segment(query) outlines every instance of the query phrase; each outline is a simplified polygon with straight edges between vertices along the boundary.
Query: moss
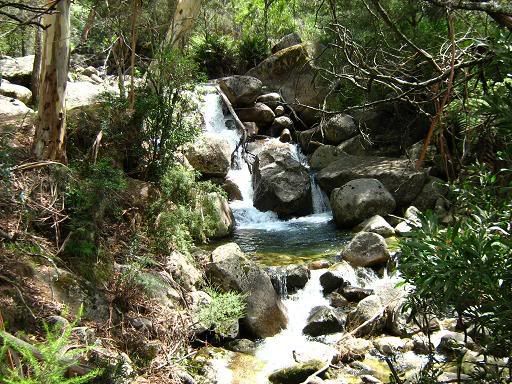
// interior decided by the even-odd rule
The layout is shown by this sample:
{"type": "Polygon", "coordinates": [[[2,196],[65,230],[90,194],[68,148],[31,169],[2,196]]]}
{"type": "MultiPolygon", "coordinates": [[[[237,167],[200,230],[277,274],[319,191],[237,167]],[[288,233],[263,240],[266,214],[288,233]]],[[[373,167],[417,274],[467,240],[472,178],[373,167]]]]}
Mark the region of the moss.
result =
{"type": "Polygon", "coordinates": [[[307,362],[298,364],[294,366],[276,371],[269,376],[270,382],[274,384],[292,384],[301,383],[307,379],[307,378],[325,365],[323,361],[317,360],[312,360],[307,362]]]}

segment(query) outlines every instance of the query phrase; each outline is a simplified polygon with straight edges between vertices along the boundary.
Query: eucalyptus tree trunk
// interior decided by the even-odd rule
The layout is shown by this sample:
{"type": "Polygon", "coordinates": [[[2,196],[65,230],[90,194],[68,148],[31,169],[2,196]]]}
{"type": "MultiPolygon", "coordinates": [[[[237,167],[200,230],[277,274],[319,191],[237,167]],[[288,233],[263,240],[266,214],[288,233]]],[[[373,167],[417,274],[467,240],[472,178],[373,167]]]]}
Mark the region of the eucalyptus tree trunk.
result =
{"type": "Polygon", "coordinates": [[[174,48],[178,42],[184,37],[187,32],[191,30],[199,14],[201,6],[201,0],[178,0],[176,10],[170,27],[167,33],[165,41],[166,45],[169,45],[174,48]]]}
{"type": "Polygon", "coordinates": [[[66,162],[65,140],[66,120],[65,97],[68,72],[70,44],[70,10],[71,0],[59,0],[56,4],[55,12],[43,16],[43,24],[49,27],[44,31],[43,46],[43,52],[41,68],[41,78],[39,98],[38,119],[33,148],[34,155],[39,159],[66,162]]]}
{"type": "MultiPolygon", "coordinates": [[[[35,29],[34,52],[34,58],[32,75],[31,80],[32,102],[33,105],[38,105],[40,84],[41,67],[42,55],[42,29],[36,26],[35,29]]],[[[37,22],[39,23],[42,21],[38,18],[37,22]]]]}

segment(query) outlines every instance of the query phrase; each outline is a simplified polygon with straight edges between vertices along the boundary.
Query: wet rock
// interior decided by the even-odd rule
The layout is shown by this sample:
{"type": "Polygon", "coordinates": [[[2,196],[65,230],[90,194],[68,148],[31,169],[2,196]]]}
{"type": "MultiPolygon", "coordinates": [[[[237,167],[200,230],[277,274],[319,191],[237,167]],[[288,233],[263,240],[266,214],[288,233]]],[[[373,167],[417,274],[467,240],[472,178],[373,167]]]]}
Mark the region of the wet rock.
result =
{"type": "Polygon", "coordinates": [[[390,256],[386,243],[383,237],[377,234],[369,232],[361,232],[356,235],[342,251],[341,254],[344,259],[354,266],[368,267],[369,266],[383,265],[389,260],[390,256]]]}
{"type": "Polygon", "coordinates": [[[345,322],[344,316],[340,313],[338,313],[330,307],[323,306],[319,306],[312,309],[310,314],[307,320],[307,324],[303,330],[303,333],[314,337],[324,335],[340,332],[344,330],[345,322]]]}
{"type": "Polygon", "coordinates": [[[185,152],[185,156],[192,167],[206,176],[220,177],[224,178],[227,174],[231,165],[231,151],[230,146],[227,140],[214,134],[206,133],[201,135],[196,142],[187,146],[185,152]]]}
{"type": "Polygon", "coordinates": [[[269,376],[269,381],[274,384],[300,384],[305,381],[308,377],[320,369],[325,366],[325,363],[319,360],[310,360],[310,361],[298,364],[294,366],[276,371],[269,376]]]}
{"type": "MultiPolygon", "coordinates": [[[[280,116],[282,117],[276,117],[272,124],[270,131],[272,137],[280,137],[280,135],[285,129],[289,131],[293,129],[293,122],[289,117],[285,116],[280,116]]],[[[291,141],[291,137],[290,135],[290,139],[291,141]]]]}
{"type": "Polygon", "coordinates": [[[308,268],[311,270],[315,270],[328,268],[332,263],[330,261],[321,259],[323,260],[316,260],[308,264],[308,268]]]}
{"type": "Polygon", "coordinates": [[[354,332],[355,330],[355,336],[359,337],[377,334],[382,330],[385,324],[384,307],[381,298],[375,294],[360,301],[355,309],[348,314],[347,319],[347,330],[354,332]]]}
{"type": "Polygon", "coordinates": [[[236,352],[247,354],[254,354],[255,350],[256,350],[257,346],[255,342],[247,339],[239,339],[231,341],[224,345],[225,348],[231,351],[236,352]]]}
{"type": "Polygon", "coordinates": [[[357,179],[344,184],[341,188],[337,188],[332,191],[330,199],[331,205],[336,223],[340,228],[346,228],[351,227],[375,215],[383,215],[391,213],[395,208],[395,201],[393,197],[380,181],[374,179],[357,179]]]}
{"type": "Polygon", "coordinates": [[[342,287],[345,283],[343,277],[334,270],[331,270],[326,272],[320,276],[320,283],[322,286],[324,295],[328,294],[342,287]]]}
{"type": "Polygon", "coordinates": [[[20,101],[25,104],[30,104],[32,97],[32,92],[27,88],[16,84],[12,84],[6,80],[2,80],[0,83],[0,95],[10,98],[14,98],[20,101]]]}
{"type": "MultiPolygon", "coordinates": [[[[234,106],[247,106],[252,104],[261,93],[262,87],[262,82],[256,78],[249,76],[240,76],[236,75],[234,76],[226,77],[217,80],[220,87],[234,106]]],[[[250,122],[255,120],[246,120],[250,122]]]]}
{"type": "Polygon", "coordinates": [[[348,300],[343,296],[339,293],[335,292],[333,292],[328,295],[328,297],[330,305],[334,308],[342,308],[347,306],[350,304],[348,300]]]}
{"type": "Polygon", "coordinates": [[[280,117],[284,115],[285,113],[285,108],[283,106],[279,105],[275,108],[274,112],[276,117],[280,117]]]}
{"type": "Polygon", "coordinates": [[[348,286],[341,288],[340,293],[350,302],[354,302],[356,303],[364,299],[369,296],[373,295],[374,291],[371,289],[366,289],[358,287],[348,286]]]}
{"type": "Polygon", "coordinates": [[[222,185],[222,189],[227,193],[229,201],[240,200],[244,199],[243,198],[242,194],[239,187],[238,186],[235,182],[229,179],[226,179],[224,183],[222,185]]]}
{"type": "Polygon", "coordinates": [[[6,57],[0,59],[0,73],[4,79],[8,80],[12,83],[21,85],[30,88],[31,84],[31,79],[33,67],[34,59],[34,55],[27,55],[29,56],[20,57],[16,58],[6,57]]]}
{"type": "Polygon", "coordinates": [[[236,243],[230,243],[219,247],[214,250],[211,257],[211,262],[206,265],[205,270],[210,282],[226,292],[233,291],[245,294],[246,316],[241,320],[242,324],[251,335],[258,338],[273,336],[286,326],[287,321],[284,308],[272,285],[269,276],[256,264],[248,260],[236,243]]]}
{"type": "Polygon", "coordinates": [[[284,129],[281,133],[279,139],[280,141],[284,143],[288,143],[292,141],[292,139],[291,134],[289,129],[284,129]]]}
{"type": "Polygon", "coordinates": [[[301,216],[309,214],[312,210],[310,177],[308,171],[299,161],[293,151],[293,147],[288,144],[279,144],[281,145],[271,147],[264,150],[257,155],[253,168],[253,177],[254,195],[253,202],[255,207],[262,211],[274,211],[282,218],[294,216],[301,216]]]}
{"type": "Polygon", "coordinates": [[[373,340],[373,344],[376,349],[381,353],[388,356],[391,356],[411,350],[413,346],[413,342],[408,339],[402,339],[398,337],[390,336],[382,336],[373,340]]]}
{"type": "Polygon", "coordinates": [[[276,92],[271,92],[273,93],[267,93],[260,96],[256,99],[256,102],[263,103],[273,108],[275,108],[279,107],[283,108],[283,112],[284,114],[284,109],[285,108],[280,105],[282,102],[280,94],[276,92]]]}
{"type": "Polygon", "coordinates": [[[266,126],[271,125],[274,121],[275,115],[272,109],[266,105],[262,103],[257,103],[253,106],[244,108],[240,108],[235,111],[242,122],[255,122],[259,126],[266,126]]]}
{"type": "Polygon", "coordinates": [[[357,338],[348,334],[343,336],[341,342],[337,346],[338,354],[332,362],[336,364],[340,362],[346,364],[351,363],[355,361],[360,361],[364,360],[365,356],[372,348],[372,342],[366,339],[361,338],[357,338]]]}
{"type": "Polygon", "coordinates": [[[291,293],[303,288],[304,288],[309,279],[311,274],[308,268],[302,265],[290,265],[285,268],[286,276],[286,281],[288,292],[291,293]]]}
{"type": "Polygon", "coordinates": [[[421,191],[426,180],[426,174],[422,171],[416,171],[412,163],[407,160],[382,157],[356,156],[345,154],[341,154],[337,160],[321,170],[318,174],[318,180],[321,187],[328,192],[340,187],[352,180],[365,178],[366,179],[378,179],[392,195],[399,207],[406,207],[416,198],[421,191]]]}
{"type": "Polygon", "coordinates": [[[322,128],[324,132],[327,142],[331,144],[337,145],[357,135],[358,131],[353,119],[351,116],[343,114],[338,114],[330,117],[322,124],[322,128]]]}
{"type": "Polygon", "coordinates": [[[292,46],[303,43],[301,38],[298,34],[294,32],[284,36],[271,48],[271,52],[274,53],[292,46]]]}
{"type": "Polygon", "coordinates": [[[394,228],[380,215],[375,215],[359,224],[354,229],[355,232],[361,232],[359,231],[367,232],[371,232],[376,233],[386,238],[394,236],[395,234],[394,228]]]}

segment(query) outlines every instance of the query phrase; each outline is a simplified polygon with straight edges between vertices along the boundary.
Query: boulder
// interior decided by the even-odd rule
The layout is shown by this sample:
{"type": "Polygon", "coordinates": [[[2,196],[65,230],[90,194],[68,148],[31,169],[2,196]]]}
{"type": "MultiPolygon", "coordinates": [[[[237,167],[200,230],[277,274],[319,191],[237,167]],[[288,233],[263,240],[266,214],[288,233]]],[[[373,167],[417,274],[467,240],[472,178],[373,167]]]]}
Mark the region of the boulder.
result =
{"type": "Polygon", "coordinates": [[[395,234],[394,228],[380,215],[375,215],[361,223],[354,228],[354,231],[358,232],[362,231],[365,232],[369,232],[376,233],[386,238],[394,236],[395,234]]]}
{"type": "Polygon", "coordinates": [[[81,72],[83,75],[90,77],[93,75],[99,76],[99,73],[97,69],[92,66],[90,66],[88,67],[83,69],[81,72]]]}
{"type": "Polygon", "coordinates": [[[299,132],[297,132],[297,140],[300,145],[303,152],[309,154],[314,153],[317,148],[321,147],[324,141],[324,137],[321,131],[318,126],[313,128],[299,132]]]}
{"type": "Polygon", "coordinates": [[[285,113],[285,109],[282,105],[278,105],[275,109],[274,112],[276,117],[279,117],[284,115],[285,113]]]}
{"type": "Polygon", "coordinates": [[[226,179],[222,185],[222,188],[226,193],[228,197],[229,201],[240,200],[244,199],[243,198],[242,194],[239,187],[233,180],[227,179],[226,179]]]}
{"type": "Polygon", "coordinates": [[[24,103],[18,100],[0,95],[0,126],[12,124],[16,124],[28,117],[30,119],[34,117],[34,111],[26,106],[24,103]]]}
{"type": "Polygon", "coordinates": [[[350,304],[348,300],[343,296],[340,294],[336,292],[332,292],[332,293],[328,295],[329,302],[332,307],[335,308],[342,308],[347,306],[350,304]]]}
{"type": "Polygon", "coordinates": [[[260,126],[266,126],[271,125],[274,121],[275,115],[272,109],[266,105],[262,103],[256,103],[254,106],[236,109],[236,112],[241,121],[246,122],[254,122],[260,126]]]}
{"type": "Polygon", "coordinates": [[[404,212],[404,220],[397,224],[395,228],[395,233],[401,236],[407,236],[413,229],[421,227],[421,222],[420,217],[421,213],[415,206],[411,206],[404,212]]]}
{"type": "Polygon", "coordinates": [[[31,79],[34,59],[34,55],[30,55],[22,57],[15,58],[5,57],[0,59],[0,73],[4,79],[6,79],[15,84],[21,85],[30,88],[31,84],[31,79]]]}
{"type": "Polygon", "coordinates": [[[247,259],[236,243],[228,243],[215,249],[211,256],[211,262],[207,263],[205,270],[210,282],[225,292],[234,291],[245,294],[246,314],[241,323],[248,333],[257,338],[273,336],[286,326],[287,320],[284,308],[272,285],[269,277],[257,264],[247,259]]]}
{"type": "MultiPolygon", "coordinates": [[[[222,78],[217,80],[220,87],[230,101],[235,107],[248,106],[255,102],[256,98],[261,94],[262,86],[262,82],[255,77],[234,75],[229,77],[222,78]]],[[[254,120],[246,120],[250,122],[254,120]]]]}
{"type": "Polygon", "coordinates": [[[373,179],[368,179],[364,178],[350,181],[341,187],[333,190],[330,197],[330,202],[336,224],[341,228],[349,228],[375,215],[385,215],[394,211],[396,205],[393,197],[380,181],[373,179]]]}
{"type": "Polygon", "coordinates": [[[337,346],[339,352],[333,361],[334,365],[339,362],[346,364],[350,363],[357,360],[364,360],[365,354],[369,352],[372,348],[372,344],[371,341],[361,338],[357,338],[347,333],[343,337],[341,341],[337,346]]]}
{"type": "Polygon", "coordinates": [[[364,178],[370,178],[379,180],[393,196],[398,207],[404,207],[409,205],[418,195],[421,191],[426,181],[426,174],[422,171],[417,171],[408,160],[381,157],[357,156],[345,154],[341,154],[340,158],[321,170],[318,174],[318,180],[320,185],[325,191],[330,192],[334,189],[342,186],[352,180],[364,178]]]}
{"type": "Polygon", "coordinates": [[[437,200],[446,198],[444,197],[449,193],[449,188],[446,182],[440,179],[435,177],[429,176],[425,184],[419,194],[411,204],[419,209],[419,210],[424,211],[435,208],[437,200]]]}
{"type": "Polygon", "coordinates": [[[344,114],[337,114],[330,117],[322,124],[322,128],[324,132],[325,138],[329,144],[337,145],[353,137],[358,134],[358,130],[356,126],[352,117],[348,115],[344,114]]]}
{"type": "Polygon", "coordinates": [[[218,193],[212,192],[207,195],[207,200],[215,212],[216,220],[215,228],[214,233],[210,236],[213,238],[223,238],[228,236],[232,234],[234,229],[234,217],[231,209],[226,198],[218,193]]]}
{"type": "Polygon", "coordinates": [[[360,337],[368,335],[374,335],[379,333],[383,328],[385,324],[384,307],[381,298],[376,295],[372,295],[359,302],[356,308],[347,315],[347,330],[355,333],[354,336],[360,337]]]}
{"type": "Polygon", "coordinates": [[[258,125],[254,122],[245,122],[243,123],[247,132],[248,136],[253,136],[258,135],[259,131],[259,129],[258,125]]]}
{"type": "Polygon", "coordinates": [[[393,356],[400,352],[401,353],[406,352],[413,348],[413,344],[412,340],[408,340],[393,336],[381,336],[374,340],[373,339],[373,344],[376,349],[381,353],[388,356],[393,356]]]}
{"type": "Polygon", "coordinates": [[[341,153],[337,147],[330,145],[324,145],[317,148],[313,153],[310,160],[310,165],[313,170],[320,170],[326,167],[335,161],[339,159],[341,153]]]}
{"type": "Polygon", "coordinates": [[[225,177],[230,169],[231,163],[231,150],[229,142],[224,138],[212,133],[203,133],[194,144],[186,146],[185,155],[188,161],[193,168],[206,176],[225,177]]]}
{"type": "Polygon", "coordinates": [[[294,32],[284,36],[271,48],[271,53],[275,53],[286,48],[302,43],[302,39],[301,38],[298,34],[294,32]]]}
{"type": "Polygon", "coordinates": [[[279,137],[283,130],[285,129],[289,130],[293,129],[293,122],[289,117],[285,116],[281,116],[274,119],[270,131],[271,129],[271,136],[274,137],[279,137]]]}
{"type": "Polygon", "coordinates": [[[341,152],[352,155],[363,156],[368,155],[370,151],[370,146],[368,142],[363,139],[362,135],[358,135],[343,142],[337,146],[338,151],[341,152]]]}
{"type": "Polygon", "coordinates": [[[14,98],[26,104],[30,104],[32,97],[32,92],[26,87],[10,83],[6,80],[2,80],[0,83],[0,95],[10,98],[14,98]]]}
{"type": "Polygon", "coordinates": [[[291,133],[289,129],[283,129],[279,137],[279,140],[284,143],[288,143],[292,141],[291,133]]]}
{"type": "Polygon", "coordinates": [[[263,103],[273,108],[275,108],[279,107],[283,108],[283,114],[284,112],[284,107],[280,105],[282,101],[280,94],[276,92],[272,92],[274,93],[267,93],[260,96],[256,99],[256,102],[263,103]]]}
{"type": "Polygon", "coordinates": [[[268,379],[273,384],[299,384],[305,381],[309,376],[313,374],[320,369],[325,366],[325,363],[319,360],[312,360],[306,362],[300,363],[291,367],[286,368],[278,370],[274,372],[270,375],[268,379]]]}
{"type": "Polygon", "coordinates": [[[289,294],[296,292],[299,289],[303,289],[309,279],[311,274],[308,268],[302,265],[289,265],[284,267],[267,267],[265,270],[269,276],[276,291],[280,296],[284,297],[289,294]]]}
{"type": "Polygon", "coordinates": [[[262,211],[267,211],[271,210],[277,213],[282,218],[307,215],[312,212],[311,189],[310,178],[307,170],[298,160],[292,146],[288,144],[281,144],[277,146],[268,147],[257,155],[253,167],[253,181],[254,193],[253,202],[255,207],[262,211]]]}
{"type": "Polygon", "coordinates": [[[307,324],[303,330],[304,334],[315,337],[340,332],[344,330],[345,320],[343,316],[331,308],[326,306],[319,306],[312,309],[307,320],[307,324]]]}
{"type": "Polygon", "coordinates": [[[99,85],[88,82],[80,81],[82,82],[68,82],[66,88],[66,110],[71,111],[79,109],[89,109],[94,108],[100,105],[104,102],[103,97],[105,93],[117,94],[119,92],[116,88],[103,85],[99,85]]]}
{"type": "Polygon", "coordinates": [[[337,270],[329,270],[320,276],[320,283],[323,289],[324,295],[331,293],[338,289],[344,287],[345,281],[342,276],[335,271],[337,270]]]}
{"type": "Polygon", "coordinates": [[[348,300],[350,302],[359,302],[366,298],[366,297],[370,296],[374,294],[374,291],[371,289],[359,288],[361,287],[346,286],[341,289],[340,292],[344,298],[348,300]]]}
{"type": "Polygon", "coordinates": [[[369,232],[359,232],[345,247],[341,252],[342,258],[354,266],[368,267],[370,266],[383,265],[389,260],[390,256],[385,240],[383,237],[377,234],[369,232]]]}
{"type": "MultiPolygon", "coordinates": [[[[312,59],[316,56],[317,47],[307,44],[299,44],[280,50],[269,57],[252,69],[247,72],[247,75],[256,77],[261,80],[264,86],[281,94],[285,102],[292,105],[302,104],[319,108],[328,92],[328,87],[322,83],[321,77],[316,75],[316,71],[312,63],[312,59]]],[[[317,112],[308,108],[297,106],[295,110],[299,116],[306,124],[311,125],[320,119],[317,112]]]]}

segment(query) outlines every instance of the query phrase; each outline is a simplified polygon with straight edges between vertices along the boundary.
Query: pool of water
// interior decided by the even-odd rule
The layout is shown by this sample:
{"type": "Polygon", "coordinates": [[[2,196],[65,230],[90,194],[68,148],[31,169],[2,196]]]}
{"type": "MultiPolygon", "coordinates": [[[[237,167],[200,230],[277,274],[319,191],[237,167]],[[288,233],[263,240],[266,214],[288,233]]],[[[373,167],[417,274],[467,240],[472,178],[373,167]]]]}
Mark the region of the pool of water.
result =
{"type": "Polygon", "coordinates": [[[285,221],[273,221],[262,223],[255,223],[251,225],[240,225],[235,229],[234,240],[248,256],[260,264],[270,266],[307,263],[319,259],[334,259],[344,245],[349,241],[351,234],[337,229],[329,212],[285,221]]]}

